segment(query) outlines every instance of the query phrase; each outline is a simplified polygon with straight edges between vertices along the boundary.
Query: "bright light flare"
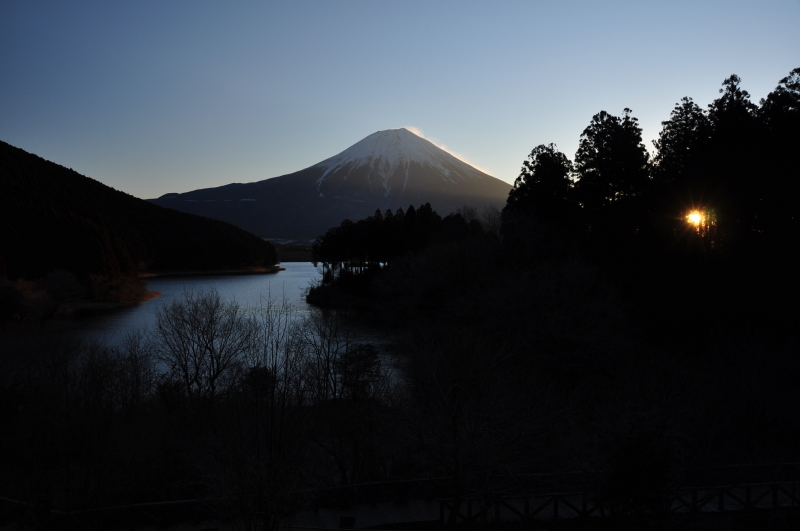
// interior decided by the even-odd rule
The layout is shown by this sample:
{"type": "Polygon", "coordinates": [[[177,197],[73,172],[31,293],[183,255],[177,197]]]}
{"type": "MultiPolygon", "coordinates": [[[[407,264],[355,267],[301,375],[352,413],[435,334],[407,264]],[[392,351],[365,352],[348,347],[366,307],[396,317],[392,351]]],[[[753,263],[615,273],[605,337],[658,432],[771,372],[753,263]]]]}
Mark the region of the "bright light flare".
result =
{"type": "Polygon", "coordinates": [[[702,223],[703,219],[703,215],[700,211],[694,210],[687,215],[687,219],[692,225],[698,226],[702,223]]]}

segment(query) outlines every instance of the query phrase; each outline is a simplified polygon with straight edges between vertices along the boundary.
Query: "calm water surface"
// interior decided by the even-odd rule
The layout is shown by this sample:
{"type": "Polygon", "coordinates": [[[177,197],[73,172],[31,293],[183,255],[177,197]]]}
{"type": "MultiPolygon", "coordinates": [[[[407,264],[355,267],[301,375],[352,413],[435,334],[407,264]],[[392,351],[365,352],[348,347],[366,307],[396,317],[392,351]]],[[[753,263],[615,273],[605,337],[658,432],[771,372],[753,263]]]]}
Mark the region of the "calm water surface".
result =
{"type": "Polygon", "coordinates": [[[285,300],[290,303],[299,317],[307,315],[311,308],[305,301],[306,289],[321,276],[312,263],[286,263],[280,265],[287,270],[273,274],[259,275],[217,275],[182,277],[166,277],[147,279],[146,284],[149,291],[162,292],[159,296],[131,307],[89,314],[72,321],[71,325],[86,338],[112,345],[118,344],[128,333],[144,328],[154,328],[158,309],[176,299],[180,299],[184,293],[216,290],[225,301],[235,301],[241,306],[255,309],[264,306],[267,300],[285,300]]]}

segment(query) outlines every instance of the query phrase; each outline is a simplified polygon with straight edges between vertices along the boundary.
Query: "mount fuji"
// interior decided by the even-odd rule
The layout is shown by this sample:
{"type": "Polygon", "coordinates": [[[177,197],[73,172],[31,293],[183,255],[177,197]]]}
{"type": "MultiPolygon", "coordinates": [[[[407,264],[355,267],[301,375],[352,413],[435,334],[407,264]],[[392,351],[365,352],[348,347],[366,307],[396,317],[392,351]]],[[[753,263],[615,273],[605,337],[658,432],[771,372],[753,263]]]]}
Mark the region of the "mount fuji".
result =
{"type": "Polygon", "coordinates": [[[481,209],[488,206],[503,207],[512,186],[480,171],[426,140],[403,128],[373,133],[340,153],[298,172],[247,184],[237,183],[178,194],[167,194],[151,201],[163,206],[229,222],[262,237],[302,239],[313,238],[346,219],[357,220],[373,214],[377,210],[396,209],[428,203],[443,216],[465,205],[481,209]]]}

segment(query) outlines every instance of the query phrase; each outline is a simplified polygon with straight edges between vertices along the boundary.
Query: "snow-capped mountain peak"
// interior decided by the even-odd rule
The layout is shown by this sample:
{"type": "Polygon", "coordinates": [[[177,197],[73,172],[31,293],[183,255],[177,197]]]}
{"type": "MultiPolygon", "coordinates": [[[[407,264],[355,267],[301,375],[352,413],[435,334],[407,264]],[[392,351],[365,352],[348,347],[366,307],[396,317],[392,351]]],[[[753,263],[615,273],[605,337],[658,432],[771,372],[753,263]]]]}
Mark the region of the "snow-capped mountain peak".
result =
{"type": "Polygon", "coordinates": [[[313,167],[323,168],[324,172],[317,180],[318,191],[327,177],[342,172],[344,181],[351,174],[357,171],[360,173],[367,172],[367,177],[373,189],[377,188],[382,189],[384,195],[388,195],[393,188],[401,184],[396,177],[402,178],[402,190],[406,187],[411,168],[425,167],[431,170],[437,170],[441,177],[452,182],[480,179],[487,176],[425,139],[418,136],[404,128],[375,132],[340,153],[317,164],[313,167]]]}
{"type": "Polygon", "coordinates": [[[511,185],[480,171],[406,129],[394,129],[374,133],[336,155],[297,172],[250,183],[232,183],[224,186],[165,196],[153,201],[164,206],[230,222],[263,237],[313,238],[346,219],[354,220],[363,219],[379,210],[416,207],[427,203],[443,216],[466,205],[478,208],[489,206],[500,208],[505,204],[511,185]]]}

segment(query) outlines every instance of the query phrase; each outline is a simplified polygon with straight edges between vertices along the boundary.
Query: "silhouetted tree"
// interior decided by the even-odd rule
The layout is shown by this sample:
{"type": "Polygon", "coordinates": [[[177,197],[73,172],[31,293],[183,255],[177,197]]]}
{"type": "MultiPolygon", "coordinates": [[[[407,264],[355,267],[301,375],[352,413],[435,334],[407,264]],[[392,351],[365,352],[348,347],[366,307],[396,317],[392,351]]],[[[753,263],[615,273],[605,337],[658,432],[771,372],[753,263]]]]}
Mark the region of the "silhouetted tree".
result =
{"type": "Polygon", "coordinates": [[[800,207],[797,198],[800,193],[800,180],[797,176],[797,170],[800,159],[797,147],[800,143],[800,68],[796,68],[786,77],[780,80],[779,84],[765,99],[761,100],[758,113],[764,133],[761,146],[764,154],[760,159],[765,166],[763,172],[768,175],[763,190],[763,207],[759,213],[768,224],[767,230],[777,233],[787,245],[800,229],[800,207]]]}
{"type": "Polygon", "coordinates": [[[509,194],[508,201],[502,212],[502,229],[505,236],[516,240],[511,245],[520,246],[521,242],[517,241],[522,234],[531,230],[531,223],[542,224],[559,231],[563,230],[566,224],[571,224],[575,214],[571,195],[573,166],[567,157],[553,144],[536,146],[523,163],[522,170],[509,194]]]}
{"type": "Polygon", "coordinates": [[[654,142],[657,152],[654,159],[653,174],[653,186],[651,190],[651,203],[653,207],[653,221],[656,229],[668,239],[692,229],[686,222],[686,215],[691,211],[697,209],[706,209],[711,203],[714,196],[711,175],[711,146],[713,127],[707,113],[689,98],[685,96],[673,109],[669,120],[662,122],[662,128],[658,139],[654,142]]]}
{"type": "Polygon", "coordinates": [[[648,154],[642,142],[641,131],[637,119],[631,116],[631,109],[625,108],[621,119],[602,111],[594,116],[590,124],[582,133],[579,146],[575,159],[575,167],[578,179],[575,185],[578,199],[585,209],[594,212],[623,199],[638,197],[646,190],[649,181],[648,164],[648,154]]]}
{"type": "Polygon", "coordinates": [[[758,212],[766,183],[764,178],[759,178],[763,162],[758,153],[760,130],[756,114],[757,108],[751,101],[749,93],[740,88],[740,78],[735,74],[724,80],[721,96],[709,105],[709,116],[713,129],[711,152],[713,166],[710,173],[712,181],[713,207],[716,211],[723,240],[728,246],[742,244],[742,238],[746,238],[752,230],[762,228],[758,219],[758,212]]]}
{"type": "Polygon", "coordinates": [[[522,170],[509,194],[506,210],[510,211],[521,210],[534,212],[545,218],[555,214],[564,208],[569,199],[572,182],[571,175],[573,170],[572,165],[568,158],[552,143],[547,145],[540,145],[534,148],[523,164],[522,170]]]}
{"type": "Polygon", "coordinates": [[[708,156],[709,143],[712,135],[712,124],[706,113],[688,97],[683,97],[673,110],[669,120],[662,122],[662,130],[654,143],[657,153],[654,159],[654,176],[660,192],[673,185],[681,187],[701,177],[697,173],[701,171],[698,167],[703,159],[708,156]]]}
{"type": "Polygon", "coordinates": [[[206,480],[212,493],[219,498],[227,516],[240,520],[243,529],[282,529],[291,515],[303,502],[303,496],[297,492],[303,485],[304,478],[302,466],[307,458],[308,446],[305,435],[309,427],[310,410],[305,402],[308,390],[303,345],[298,336],[299,328],[295,326],[296,315],[289,301],[268,299],[255,315],[257,330],[253,348],[245,363],[246,370],[239,372],[234,392],[228,393],[220,409],[227,408],[207,430],[214,431],[210,444],[215,450],[202,464],[206,480]]]}
{"type": "Polygon", "coordinates": [[[230,385],[234,374],[253,349],[256,330],[254,322],[237,303],[223,301],[217,292],[199,293],[187,293],[183,300],[177,300],[157,312],[156,337],[156,357],[167,366],[173,378],[181,383],[183,390],[193,407],[213,402],[218,394],[230,385]]]}
{"type": "Polygon", "coordinates": [[[502,221],[502,217],[501,210],[494,206],[488,206],[481,213],[480,220],[484,233],[500,238],[500,236],[502,221]]]}
{"type": "Polygon", "coordinates": [[[418,251],[428,243],[435,232],[440,229],[442,218],[426,204],[417,209],[410,205],[407,214],[400,207],[393,213],[389,208],[383,215],[379,210],[372,216],[356,222],[345,220],[337,227],[333,227],[317,238],[312,246],[312,261],[315,265],[321,263],[323,267],[322,285],[331,285],[344,276],[352,277],[366,272],[373,273],[405,253],[418,251]]]}

